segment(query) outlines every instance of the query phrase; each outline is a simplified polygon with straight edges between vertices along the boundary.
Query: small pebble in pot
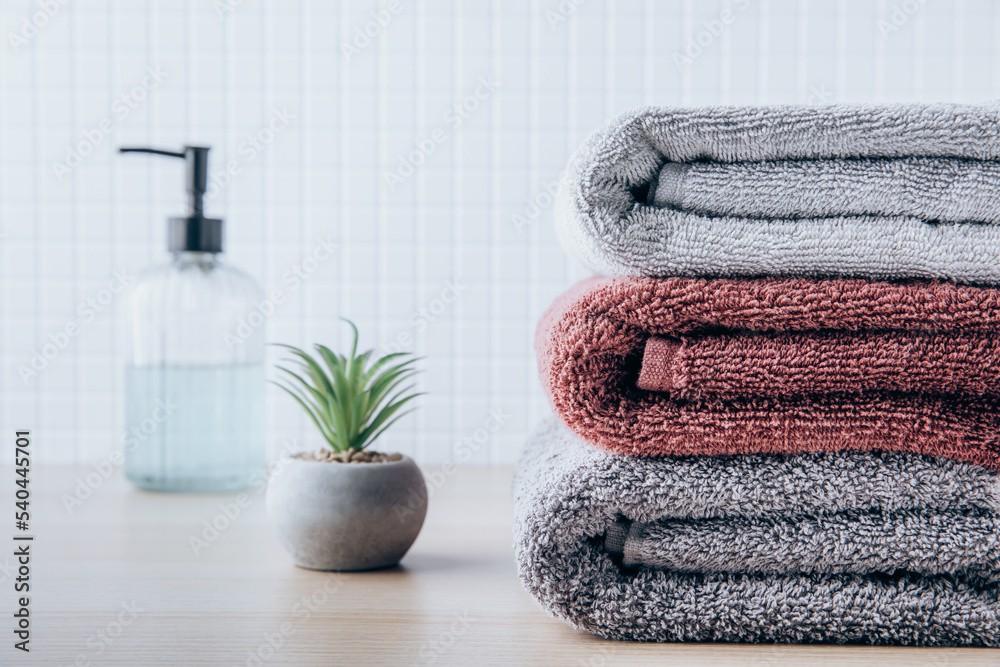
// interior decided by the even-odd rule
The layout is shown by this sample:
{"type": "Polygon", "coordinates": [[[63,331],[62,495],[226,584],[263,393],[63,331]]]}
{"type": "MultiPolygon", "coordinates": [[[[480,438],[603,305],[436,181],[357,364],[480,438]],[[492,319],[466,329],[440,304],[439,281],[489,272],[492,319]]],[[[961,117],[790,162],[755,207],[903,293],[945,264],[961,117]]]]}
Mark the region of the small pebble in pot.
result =
{"type": "Polygon", "coordinates": [[[341,452],[334,452],[328,448],[299,454],[295,458],[312,461],[346,463],[380,463],[401,461],[403,457],[399,452],[390,454],[361,450],[348,450],[341,452]]]}

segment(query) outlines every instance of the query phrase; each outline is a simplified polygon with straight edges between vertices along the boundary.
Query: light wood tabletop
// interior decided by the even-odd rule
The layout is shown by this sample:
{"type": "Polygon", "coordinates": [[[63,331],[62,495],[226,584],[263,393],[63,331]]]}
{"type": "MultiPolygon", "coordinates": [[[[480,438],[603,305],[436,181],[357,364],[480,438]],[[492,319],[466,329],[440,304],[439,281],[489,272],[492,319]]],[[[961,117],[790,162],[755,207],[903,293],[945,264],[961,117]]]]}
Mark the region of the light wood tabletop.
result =
{"type": "MultiPolygon", "coordinates": [[[[329,574],[295,568],[268,526],[263,494],[250,489],[239,512],[233,511],[235,495],[163,495],[132,490],[118,470],[70,513],[65,505],[67,495],[94,469],[36,465],[32,478],[31,653],[13,649],[14,567],[13,548],[0,551],[0,603],[3,613],[0,665],[258,666],[273,665],[522,665],[601,667],[615,665],[879,665],[999,665],[1000,650],[691,644],[645,644],[604,641],[575,630],[547,616],[523,590],[517,578],[511,543],[510,469],[477,467],[454,470],[433,493],[424,531],[399,568],[367,573],[329,574]],[[225,526],[220,532],[206,531],[206,522],[225,526]]],[[[13,506],[12,469],[0,468],[8,489],[0,493],[13,506]]],[[[0,538],[11,545],[13,517],[0,538]]]]}

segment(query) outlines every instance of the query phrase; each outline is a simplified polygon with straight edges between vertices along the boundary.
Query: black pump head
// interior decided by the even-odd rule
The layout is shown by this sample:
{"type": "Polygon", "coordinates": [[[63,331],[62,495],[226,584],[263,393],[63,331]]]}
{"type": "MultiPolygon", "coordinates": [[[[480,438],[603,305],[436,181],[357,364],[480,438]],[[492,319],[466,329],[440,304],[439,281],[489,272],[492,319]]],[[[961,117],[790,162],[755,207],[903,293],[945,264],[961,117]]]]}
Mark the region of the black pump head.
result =
{"type": "Polygon", "coordinates": [[[134,152],[169,156],[184,159],[186,163],[186,188],[188,195],[188,212],[186,217],[169,218],[168,237],[168,250],[173,251],[188,251],[217,253],[222,251],[222,219],[204,218],[204,195],[207,189],[208,171],[208,153],[211,147],[197,146],[185,146],[183,151],[179,152],[142,147],[123,147],[118,150],[122,153],[134,152]]]}

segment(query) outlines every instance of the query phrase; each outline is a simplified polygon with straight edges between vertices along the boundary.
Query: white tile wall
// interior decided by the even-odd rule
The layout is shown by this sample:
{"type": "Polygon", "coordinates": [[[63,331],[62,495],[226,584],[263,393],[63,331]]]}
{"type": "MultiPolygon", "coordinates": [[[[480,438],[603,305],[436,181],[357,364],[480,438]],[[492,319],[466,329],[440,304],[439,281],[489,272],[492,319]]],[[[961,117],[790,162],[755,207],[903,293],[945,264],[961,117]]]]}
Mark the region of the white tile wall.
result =
{"type": "MultiPolygon", "coordinates": [[[[0,422],[5,432],[19,426],[34,427],[41,459],[53,462],[97,461],[118,445],[123,423],[124,299],[118,299],[84,323],[76,308],[101,290],[116,269],[133,274],[164,257],[164,219],[181,208],[180,164],[113,154],[118,145],[211,143],[213,173],[235,160],[241,171],[209,204],[210,212],[227,218],[230,259],[268,286],[287,290],[290,299],[267,323],[269,341],[340,343],[339,315],[356,320],[369,346],[403,345],[426,356],[421,409],[396,428],[385,448],[410,452],[426,464],[451,460],[455,443],[474,436],[492,408],[508,416],[505,426],[480,447],[473,461],[504,464],[514,460],[527,427],[546,409],[534,373],[531,345],[535,320],[555,295],[584,273],[564,258],[556,243],[545,186],[554,181],[574,146],[607,118],[633,105],[918,100],[983,101],[1000,90],[1000,6],[986,0],[799,0],[470,0],[401,2],[402,10],[348,61],[341,50],[387,1],[269,0],[5,0],[0,7],[0,422]],[[16,371],[56,332],[74,320],[86,325],[39,377],[23,382],[16,371]],[[340,241],[338,252],[294,292],[282,277],[326,234],[340,241]],[[435,149],[394,189],[385,178],[423,142],[435,149]],[[282,110],[295,119],[259,151],[246,142],[282,110]],[[97,146],[61,179],[53,169],[75,146],[95,139],[97,146]],[[500,86],[461,118],[452,111],[487,79],[500,86]],[[453,303],[444,303],[452,282],[462,288],[453,303]],[[147,72],[162,71],[159,84],[147,72]]],[[[269,442],[276,451],[287,438],[319,444],[290,400],[269,393],[269,442]]]]}

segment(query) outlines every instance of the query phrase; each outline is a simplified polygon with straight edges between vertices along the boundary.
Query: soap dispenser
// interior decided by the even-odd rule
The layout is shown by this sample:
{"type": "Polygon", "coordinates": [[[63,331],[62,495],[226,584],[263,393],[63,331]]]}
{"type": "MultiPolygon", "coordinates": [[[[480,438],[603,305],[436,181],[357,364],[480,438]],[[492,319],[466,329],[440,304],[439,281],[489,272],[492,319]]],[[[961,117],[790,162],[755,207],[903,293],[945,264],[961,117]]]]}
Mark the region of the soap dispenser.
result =
{"type": "Polygon", "coordinates": [[[188,215],[168,219],[168,249],[173,259],[140,275],[131,297],[131,351],[126,373],[126,429],[125,466],[127,477],[140,488],[162,491],[201,492],[243,489],[264,464],[264,350],[262,326],[251,327],[246,324],[256,305],[263,300],[262,290],[250,276],[222,261],[223,220],[204,216],[204,195],[207,185],[208,147],[187,146],[180,152],[146,148],[120,148],[121,152],[147,153],[185,159],[188,215]]]}

